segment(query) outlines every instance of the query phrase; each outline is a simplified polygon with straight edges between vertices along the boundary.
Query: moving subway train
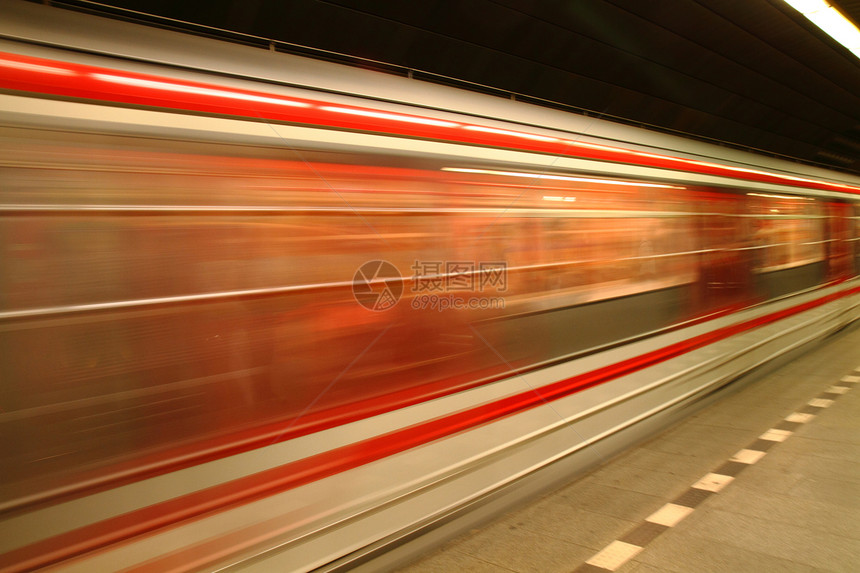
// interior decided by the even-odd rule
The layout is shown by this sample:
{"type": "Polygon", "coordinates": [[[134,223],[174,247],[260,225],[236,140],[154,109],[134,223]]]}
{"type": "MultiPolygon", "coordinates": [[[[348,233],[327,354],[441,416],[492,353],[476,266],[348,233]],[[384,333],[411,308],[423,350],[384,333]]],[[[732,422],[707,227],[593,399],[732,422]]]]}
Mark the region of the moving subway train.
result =
{"type": "Polygon", "coordinates": [[[454,529],[591,466],[690,411],[698,401],[747,372],[860,318],[860,179],[510,101],[244,46],[4,0],[0,37],[0,449],[4,466],[0,494],[0,571],[56,566],[67,570],[332,570],[372,564],[424,534],[454,529]]]}

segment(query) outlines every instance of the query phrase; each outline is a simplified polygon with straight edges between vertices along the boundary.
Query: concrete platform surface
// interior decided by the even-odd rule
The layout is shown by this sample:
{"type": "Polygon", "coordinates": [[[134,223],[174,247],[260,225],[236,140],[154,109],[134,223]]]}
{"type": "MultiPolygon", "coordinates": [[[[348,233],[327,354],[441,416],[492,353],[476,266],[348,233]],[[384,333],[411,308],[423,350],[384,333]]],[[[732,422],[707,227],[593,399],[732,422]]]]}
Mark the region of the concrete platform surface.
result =
{"type": "Polygon", "coordinates": [[[860,572],[860,387],[860,326],[835,335],[793,361],[746,384],[658,436],[533,503],[455,539],[419,561],[400,569],[399,573],[484,572],[590,573],[789,572],[860,572]]]}

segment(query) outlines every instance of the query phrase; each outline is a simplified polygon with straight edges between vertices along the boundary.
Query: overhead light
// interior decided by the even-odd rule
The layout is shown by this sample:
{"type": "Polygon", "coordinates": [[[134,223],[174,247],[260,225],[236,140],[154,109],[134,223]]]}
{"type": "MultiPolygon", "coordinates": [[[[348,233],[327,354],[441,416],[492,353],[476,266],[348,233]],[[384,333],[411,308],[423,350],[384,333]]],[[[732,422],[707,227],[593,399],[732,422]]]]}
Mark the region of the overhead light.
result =
{"type": "Polygon", "coordinates": [[[107,74],[95,73],[91,76],[102,81],[133,86],[199,95],[210,96],[295,107],[311,107],[307,103],[278,98],[204,87],[152,80],[107,74]]]}
{"type": "Polygon", "coordinates": [[[326,111],[383,119],[443,127],[457,127],[459,124],[453,122],[438,120],[416,116],[404,115],[394,113],[380,112],[369,110],[331,106],[323,106],[319,109],[326,111]]]}
{"type": "Polygon", "coordinates": [[[833,6],[822,0],[784,0],[790,5],[797,10],[835,40],[849,50],[860,59],[860,29],[833,6]]]}

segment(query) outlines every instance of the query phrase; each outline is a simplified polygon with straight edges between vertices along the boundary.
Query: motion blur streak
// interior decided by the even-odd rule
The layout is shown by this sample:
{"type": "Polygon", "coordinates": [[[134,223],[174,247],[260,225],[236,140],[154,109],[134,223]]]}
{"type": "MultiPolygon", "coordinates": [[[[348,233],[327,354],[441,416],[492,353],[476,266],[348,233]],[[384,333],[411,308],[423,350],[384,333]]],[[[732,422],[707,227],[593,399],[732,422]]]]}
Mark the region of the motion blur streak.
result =
{"type": "MultiPolygon", "coordinates": [[[[579,135],[545,123],[482,118],[457,111],[457,95],[415,106],[342,96],[278,84],[156,65],[142,52],[133,66],[77,48],[74,52],[4,40],[0,73],[0,260],[0,445],[5,472],[0,487],[0,569],[17,570],[56,564],[71,570],[217,568],[254,562],[279,570],[346,565],[453,518],[466,508],[539,475],[561,480],[688,411],[694,401],[767,361],[851,323],[860,313],[860,187],[853,178],[747,156],[732,164],[718,154],[685,156],[685,146],[648,145],[652,134],[629,130],[630,140],[578,141],[579,135]]],[[[219,50],[202,40],[209,54],[199,69],[217,69],[219,50]]]]}
{"type": "MultiPolygon", "coordinates": [[[[0,132],[5,182],[3,299],[0,314],[8,319],[0,336],[10,352],[3,368],[28,391],[15,396],[15,410],[0,415],[9,426],[36,424],[42,431],[15,431],[33,442],[18,442],[10,475],[17,496],[45,488],[40,480],[85,471],[177,445],[177,438],[195,440],[305,413],[311,400],[319,411],[409,388],[426,387],[432,394],[503,373],[496,357],[470,335],[467,324],[481,321],[490,340],[518,365],[542,362],[580,350],[591,341],[568,337],[547,344],[554,336],[544,328],[546,339],[518,340],[516,321],[500,316],[453,312],[416,314],[405,299],[388,313],[369,313],[355,304],[347,277],[367,259],[388,259],[407,277],[416,262],[505,261],[509,269],[505,289],[506,315],[669,288],[692,290],[696,271],[694,230],[698,224],[690,191],[657,191],[615,181],[568,182],[567,191],[577,196],[576,209],[544,217],[546,188],[537,183],[526,190],[513,213],[494,223],[512,199],[506,189],[493,186],[504,177],[368,164],[372,157],[339,155],[340,163],[290,161],[288,151],[178,143],[170,154],[162,141],[79,134],[72,135],[8,128],[0,132]],[[318,394],[375,335],[387,328],[386,338],[321,399],[318,394]],[[138,205],[218,207],[197,212],[120,210],[138,205]],[[348,210],[316,211],[342,205],[342,197],[363,214],[367,224],[348,210]],[[73,210],[91,205],[116,207],[116,211],[73,210]],[[94,307],[95,314],[62,312],[75,307],[94,307]],[[242,211],[246,207],[274,207],[272,211],[242,211]],[[66,208],[45,214],[39,205],[66,208]],[[48,350],[51,361],[33,362],[48,350]],[[307,291],[285,289],[311,284],[307,291]]],[[[736,287],[714,301],[676,291],[653,327],[690,317],[751,294],[736,287]]],[[[821,260],[821,244],[803,250],[763,249],[770,264],[821,260]]],[[[802,240],[816,240],[815,225],[806,232],[793,228],[806,219],[778,220],[802,240]]],[[[419,283],[407,286],[407,298],[431,291],[419,283]]],[[[467,284],[457,292],[490,295],[467,284]]],[[[305,158],[323,157],[320,152],[304,151],[305,158]]]]}
{"type": "Polygon", "coordinates": [[[0,87],[39,93],[224,114],[305,124],[310,124],[496,146],[578,156],[611,161],[631,162],[636,164],[745,178],[756,181],[780,183],[825,190],[836,190],[860,194],[860,187],[764,171],[632,150],[480,125],[472,125],[412,115],[386,113],[371,109],[335,107],[319,101],[276,98],[270,94],[245,90],[224,90],[210,84],[165,79],[154,76],[126,73],[122,75],[100,67],[76,65],[0,52],[0,66],[19,72],[0,76],[0,87]],[[106,90],[102,84],[106,82],[137,88],[133,91],[106,90]],[[65,69],[59,76],[73,76],[74,80],[61,81],[55,77],[41,77],[45,71],[54,74],[65,69]],[[264,104],[256,107],[225,104],[224,99],[264,104]],[[166,99],[160,92],[165,90],[184,95],[180,98],[166,99]],[[403,123],[411,123],[427,127],[407,130],[397,126],[403,123]],[[345,121],[339,117],[345,115],[363,117],[368,120],[345,121]],[[455,132],[452,127],[483,134],[476,136],[455,132]],[[307,109],[290,113],[280,110],[281,106],[307,109]],[[536,141],[541,144],[528,144],[522,140],[536,141]]]}

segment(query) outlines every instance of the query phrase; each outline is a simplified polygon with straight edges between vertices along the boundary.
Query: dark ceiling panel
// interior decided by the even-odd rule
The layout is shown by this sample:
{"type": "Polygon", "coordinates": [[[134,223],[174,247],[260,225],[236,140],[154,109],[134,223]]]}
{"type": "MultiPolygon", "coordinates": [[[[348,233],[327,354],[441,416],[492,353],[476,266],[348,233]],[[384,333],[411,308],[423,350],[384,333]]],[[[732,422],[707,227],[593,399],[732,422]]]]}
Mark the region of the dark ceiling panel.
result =
{"type": "MultiPolygon", "coordinates": [[[[384,62],[551,101],[628,121],[791,157],[860,173],[860,61],[781,0],[674,0],[670,3],[635,0],[424,0],[420,2],[379,2],[375,0],[215,0],[206,3],[153,0],[109,0],[110,4],[170,18],[384,62]]],[[[859,1],[840,0],[846,14],[857,14],[859,1]]],[[[85,5],[86,1],[70,0],[72,4],[85,5]]]]}

